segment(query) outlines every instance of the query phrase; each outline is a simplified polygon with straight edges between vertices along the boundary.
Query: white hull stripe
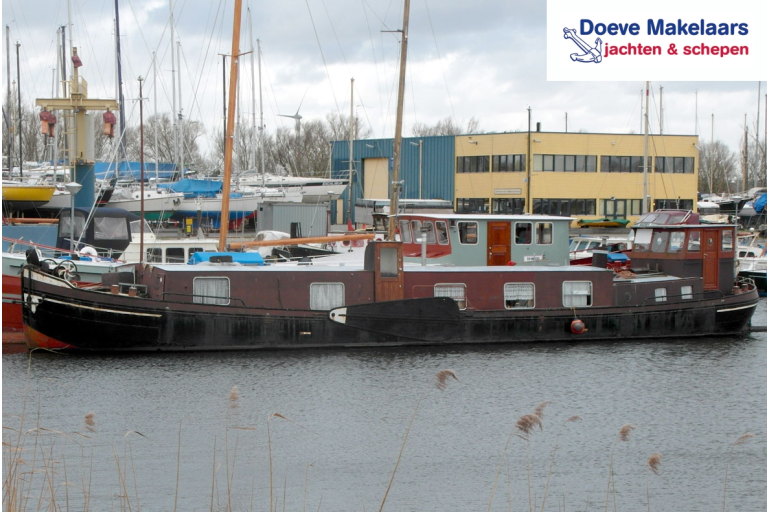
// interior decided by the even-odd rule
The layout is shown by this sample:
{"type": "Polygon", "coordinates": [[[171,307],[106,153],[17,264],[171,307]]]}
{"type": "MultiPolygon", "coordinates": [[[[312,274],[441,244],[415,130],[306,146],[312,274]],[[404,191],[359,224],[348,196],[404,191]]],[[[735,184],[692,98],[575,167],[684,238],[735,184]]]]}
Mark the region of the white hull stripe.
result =
{"type": "Polygon", "coordinates": [[[717,313],[720,313],[734,311],[755,307],[754,303],[753,305],[743,306],[731,308],[727,309],[717,310],[717,313]]]}
{"type": "Polygon", "coordinates": [[[138,313],[115,310],[110,309],[86,306],[82,305],[78,305],[56,300],[55,299],[45,298],[44,301],[51,302],[67,306],[72,307],[83,309],[109,313],[120,314],[130,316],[137,316],[155,318],[160,318],[163,316],[160,314],[138,313]]]}

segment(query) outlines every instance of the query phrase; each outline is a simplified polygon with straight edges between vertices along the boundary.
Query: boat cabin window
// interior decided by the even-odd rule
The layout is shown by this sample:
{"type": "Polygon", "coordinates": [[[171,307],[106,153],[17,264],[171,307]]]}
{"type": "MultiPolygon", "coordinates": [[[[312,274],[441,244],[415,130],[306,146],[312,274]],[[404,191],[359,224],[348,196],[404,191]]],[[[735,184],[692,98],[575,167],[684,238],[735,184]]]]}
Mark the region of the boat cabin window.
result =
{"type": "Polygon", "coordinates": [[[592,281],[564,281],[562,287],[563,307],[585,306],[592,306],[592,281]]]}
{"type": "Polygon", "coordinates": [[[162,263],[162,248],[150,248],[146,250],[145,262],[149,263],[162,263]]]}
{"type": "Polygon", "coordinates": [[[436,221],[435,226],[436,232],[435,232],[438,244],[442,245],[446,245],[449,243],[448,230],[447,225],[445,221],[436,221]]]}
{"type": "Polygon", "coordinates": [[[540,222],[536,224],[536,244],[552,244],[552,238],[553,224],[548,222],[540,222]]]}
{"type": "Polygon", "coordinates": [[[380,256],[379,260],[381,277],[398,277],[398,252],[396,247],[383,247],[380,251],[380,256]]]}
{"type": "Polygon", "coordinates": [[[130,235],[127,222],[124,218],[119,218],[102,217],[102,218],[93,218],[94,232],[94,238],[97,240],[130,240],[130,235]]]}
{"type": "Polygon", "coordinates": [[[197,304],[226,305],[230,304],[230,283],[229,278],[223,277],[196,277],[193,281],[193,302],[197,304]]]}
{"type": "Polygon", "coordinates": [[[633,252],[647,252],[649,249],[653,233],[651,229],[638,229],[635,234],[635,239],[633,242],[633,252]]]}
{"type": "Polygon", "coordinates": [[[690,230],[688,237],[688,249],[687,247],[688,252],[700,252],[700,231],[696,230],[690,230]]]}
{"type": "Polygon", "coordinates": [[[516,222],[515,225],[515,238],[516,244],[523,245],[527,245],[531,244],[532,236],[532,224],[528,222],[516,222]]]}
{"type": "Polygon", "coordinates": [[[675,231],[670,233],[669,246],[669,253],[675,253],[682,252],[684,244],[685,234],[683,231],[675,231]]]}
{"type": "Polygon", "coordinates": [[[400,238],[403,243],[412,243],[412,237],[410,227],[410,222],[407,220],[400,220],[400,238]]]}
{"type": "Polygon", "coordinates": [[[665,288],[656,288],[655,291],[655,298],[656,302],[665,302],[667,299],[667,289],[665,288]]]}
{"type": "Polygon", "coordinates": [[[729,230],[722,231],[721,250],[727,252],[733,251],[733,231],[729,230]]]}
{"type": "Polygon", "coordinates": [[[681,296],[683,300],[689,300],[693,299],[693,287],[689,285],[685,285],[687,286],[681,286],[681,296]]]}
{"type": "Polygon", "coordinates": [[[512,309],[535,308],[535,287],[533,283],[504,283],[504,299],[505,309],[512,309]]]}
{"type": "Polygon", "coordinates": [[[669,235],[669,231],[657,231],[653,233],[653,238],[651,247],[651,251],[655,253],[659,253],[666,252],[669,235]]]}
{"type": "Polygon", "coordinates": [[[345,306],[345,294],[344,283],[310,283],[310,309],[315,310],[328,311],[335,308],[345,306]]]}
{"type": "Polygon", "coordinates": [[[189,248],[188,252],[188,256],[187,259],[197,252],[204,252],[204,249],[201,247],[195,247],[193,248],[189,248]]]}
{"type": "Polygon", "coordinates": [[[459,222],[458,227],[460,243],[463,244],[477,244],[477,240],[478,226],[477,222],[459,222]]]}
{"type": "Polygon", "coordinates": [[[456,301],[460,309],[466,309],[466,285],[462,283],[440,283],[434,285],[434,297],[448,297],[456,301]]]}
{"type": "MultiPolygon", "coordinates": [[[[70,217],[68,215],[60,217],[59,232],[62,235],[59,235],[67,238],[71,236],[72,226],[71,228],[70,217]]],[[[75,231],[74,236],[76,239],[80,237],[82,233],[84,227],[85,219],[82,217],[76,214],[74,223],[75,227],[75,231]]]]}
{"type": "Polygon", "coordinates": [[[166,258],[165,263],[185,263],[184,248],[166,248],[166,258]]]}

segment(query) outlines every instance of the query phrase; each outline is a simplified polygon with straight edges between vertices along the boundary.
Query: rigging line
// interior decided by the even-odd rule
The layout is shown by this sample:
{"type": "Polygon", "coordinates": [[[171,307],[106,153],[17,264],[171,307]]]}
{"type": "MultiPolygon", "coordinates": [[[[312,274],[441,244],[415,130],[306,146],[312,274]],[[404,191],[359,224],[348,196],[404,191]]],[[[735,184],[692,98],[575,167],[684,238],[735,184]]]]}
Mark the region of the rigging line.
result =
{"type": "Polygon", "coordinates": [[[431,14],[427,0],[423,0],[426,8],[427,16],[435,45],[435,47],[440,64],[441,71],[445,85],[451,110],[452,117],[455,119],[456,116],[451,94],[450,89],[444,67],[442,66],[443,61],[436,37],[434,26],[432,21],[431,14]]]}
{"type": "MultiPolygon", "coordinates": [[[[208,44],[205,49],[205,53],[203,57],[203,63],[198,65],[203,66],[207,62],[213,41],[213,34],[223,8],[223,0],[220,0],[216,10],[216,14],[211,25],[211,35],[208,40],[208,44]]],[[[197,106],[198,112],[200,119],[204,119],[201,107],[197,100],[199,91],[201,86],[202,78],[204,73],[200,72],[195,72],[198,76],[197,84],[193,89],[192,95],[194,99],[193,103],[197,106]]],[[[210,74],[207,74],[207,80],[210,80],[210,74]]],[[[211,19],[210,14],[207,19],[211,19]]],[[[200,70],[199,66],[198,70],[200,70]]]]}
{"type": "Polygon", "coordinates": [[[325,57],[323,53],[322,46],[317,31],[311,11],[308,0],[305,1],[310,18],[312,26],[316,39],[324,66],[334,100],[336,107],[338,113],[340,111],[338,101],[336,97],[327,63],[325,57]]]}
{"type": "Polygon", "coordinates": [[[325,1],[321,0],[324,10],[330,24],[333,33],[337,43],[339,47],[340,52],[344,61],[345,65],[349,68],[349,64],[348,62],[334,25],[333,24],[332,19],[328,11],[325,1]]]}
{"type": "MultiPolygon", "coordinates": [[[[373,39],[373,35],[371,31],[370,21],[368,17],[365,0],[361,0],[363,8],[363,12],[366,22],[366,26],[368,30],[369,38],[371,46],[371,51],[373,56],[375,73],[376,73],[376,82],[380,88],[381,82],[379,71],[379,62],[376,54],[374,41],[373,39]]],[[[366,118],[370,127],[371,125],[367,110],[365,111],[366,118]]],[[[381,105],[379,102],[379,109],[381,109],[381,105]]]]}

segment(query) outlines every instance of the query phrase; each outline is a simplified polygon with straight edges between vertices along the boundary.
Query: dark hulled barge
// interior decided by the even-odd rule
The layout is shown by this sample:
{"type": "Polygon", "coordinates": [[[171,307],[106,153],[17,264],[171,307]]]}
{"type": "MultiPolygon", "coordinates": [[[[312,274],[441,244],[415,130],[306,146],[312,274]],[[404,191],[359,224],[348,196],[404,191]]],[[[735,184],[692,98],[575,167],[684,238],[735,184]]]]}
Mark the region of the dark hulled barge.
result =
{"type": "Polygon", "coordinates": [[[620,340],[736,334],[746,329],[759,299],[753,282],[734,277],[734,226],[699,225],[694,215],[660,218],[655,211],[635,226],[630,270],[613,271],[607,261],[610,255],[598,252],[592,267],[567,265],[567,218],[531,216],[400,215],[399,222],[401,242],[370,242],[361,265],[262,265],[230,261],[238,255],[224,255],[198,265],[129,264],[104,277],[101,285],[80,289],[31,265],[23,270],[24,321],[28,347],[93,351],[224,350],[474,343],[620,340]],[[474,264],[433,264],[443,258],[474,253],[482,260],[474,264]],[[427,265],[404,263],[404,259],[418,261],[421,252],[427,265]]]}

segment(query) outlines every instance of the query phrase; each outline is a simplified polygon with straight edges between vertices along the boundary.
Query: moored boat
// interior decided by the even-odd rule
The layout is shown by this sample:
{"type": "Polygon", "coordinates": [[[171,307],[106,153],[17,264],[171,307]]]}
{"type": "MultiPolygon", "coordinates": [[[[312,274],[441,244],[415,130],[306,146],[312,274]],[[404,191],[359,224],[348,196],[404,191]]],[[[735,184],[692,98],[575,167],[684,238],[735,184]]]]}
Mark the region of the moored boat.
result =
{"type": "Polygon", "coordinates": [[[617,272],[598,266],[542,265],[455,266],[449,265],[404,265],[404,243],[391,241],[370,242],[362,265],[328,266],[319,265],[293,266],[238,264],[226,256],[206,265],[127,265],[104,277],[102,286],[80,289],[31,265],[24,268],[22,278],[25,330],[29,347],[94,351],[214,350],[555,341],[612,341],[645,338],[686,337],[737,334],[746,328],[759,299],[754,282],[734,277],[734,226],[666,225],[638,222],[633,232],[632,271],[617,272]]]}

